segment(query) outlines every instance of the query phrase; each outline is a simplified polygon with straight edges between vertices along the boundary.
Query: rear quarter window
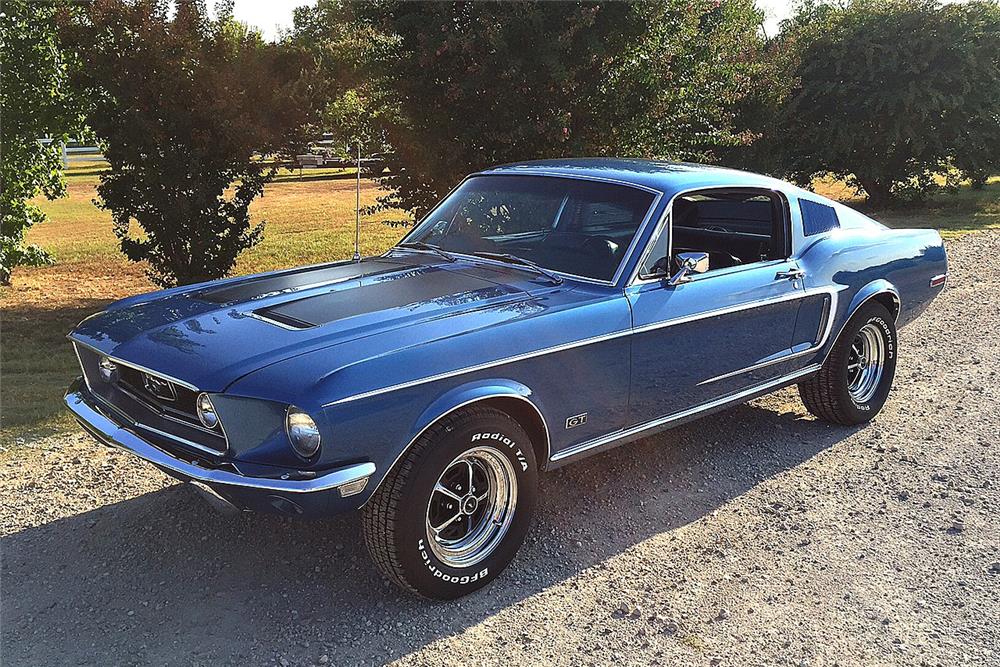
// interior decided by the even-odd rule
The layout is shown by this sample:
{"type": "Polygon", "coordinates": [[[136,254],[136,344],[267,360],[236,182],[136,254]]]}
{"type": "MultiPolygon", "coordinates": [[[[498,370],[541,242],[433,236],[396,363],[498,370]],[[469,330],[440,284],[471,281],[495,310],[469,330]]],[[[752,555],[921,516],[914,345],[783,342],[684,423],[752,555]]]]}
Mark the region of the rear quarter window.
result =
{"type": "Polygon", "coordinates": [[[840,226],[836,211],[833,207],[804,199],[800,199],[799,204],[803,225],[804,235],[809,236],[823,233],[840,226]]]}

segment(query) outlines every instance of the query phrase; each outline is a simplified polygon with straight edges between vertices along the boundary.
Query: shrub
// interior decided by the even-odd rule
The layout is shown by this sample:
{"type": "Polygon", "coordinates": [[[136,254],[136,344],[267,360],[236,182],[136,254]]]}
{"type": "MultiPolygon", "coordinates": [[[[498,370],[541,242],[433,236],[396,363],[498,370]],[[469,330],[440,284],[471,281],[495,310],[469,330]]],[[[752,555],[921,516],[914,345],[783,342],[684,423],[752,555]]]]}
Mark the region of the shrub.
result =
{"type": "Polygon", "coordinates": [[[287,154],[303,141],[303,133],[316,108],[316,97],[308,73],[313,59],[298,49],[264,43],[260,36],[224,13],[216,20],[208,19],[201,2],[178,2],[172,19],[165,0],[126,2],[99,0],[90,6],[87,20],[70,30],[81,61],[76,80],[94,101],[87,119],[102,143],[110,169],[101,176],[99,205],[110,210],[121,249],[130,260],[148,262],[150,279],[161,285],[185,284],[221,277],[230,271],[239,253],[260,241],[264,222],[252,226],[248,208],[277,170],[267,159],[287,154]]]}

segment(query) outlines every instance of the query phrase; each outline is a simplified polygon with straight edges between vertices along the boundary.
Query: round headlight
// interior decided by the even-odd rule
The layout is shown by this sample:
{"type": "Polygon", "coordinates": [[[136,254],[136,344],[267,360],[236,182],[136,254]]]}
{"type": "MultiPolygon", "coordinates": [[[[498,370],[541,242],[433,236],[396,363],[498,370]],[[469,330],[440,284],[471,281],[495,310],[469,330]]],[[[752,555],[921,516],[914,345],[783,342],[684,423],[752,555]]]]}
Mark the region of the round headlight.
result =
{"type": "Polygon", "coordinates": [[[198,417],[203,426],[210,429],[215,428],[219,423],[219,417],[209,396],[205,393],[200,393],[197,399],[196,407],[198,417]]]}
{"type": "Polygon", "coordinates": [[[115,375],[117,371],[117,365],[106,356],[102,356],[99,361],[99,374],[101,379],[105,382],[111,382],[115,379],[115,375]]]}
{"type": "Polygon", "coordinates": [[[321,438],[317,425],[308,414],[294,406],[289,406],[286,417],[286,431],[290,442],[297,453],[304,458],[310,458],[316,454],[320,447],[321,438]]]}

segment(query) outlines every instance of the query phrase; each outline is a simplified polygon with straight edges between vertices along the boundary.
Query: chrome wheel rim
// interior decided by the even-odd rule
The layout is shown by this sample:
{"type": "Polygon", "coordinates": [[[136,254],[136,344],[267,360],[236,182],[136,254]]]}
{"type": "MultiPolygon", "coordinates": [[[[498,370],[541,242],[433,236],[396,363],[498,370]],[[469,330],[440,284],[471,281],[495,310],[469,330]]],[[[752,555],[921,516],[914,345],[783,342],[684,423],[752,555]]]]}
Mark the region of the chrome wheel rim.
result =
{"type": "Polygon", "coordinates": [[[853,340],[848,358],[848,390],[853,401],[859,405],[868,402],[876,392],[883,373],[886,355],[884,338],[878,326],[872,323],[867,323],[858,333],[853,340]]]}
{"type": "Polygon", "coordinates": [[[465,452],[451,462],[437,480],[428,503],[426,515],[426,532],[431,552],[443,563],[454,568],[463,568],[473,566],[490,555],[502,541],[512,523],[517,501],[517,480],[512,464],[500,451],[487,447],[476,447],[465,452]]]}

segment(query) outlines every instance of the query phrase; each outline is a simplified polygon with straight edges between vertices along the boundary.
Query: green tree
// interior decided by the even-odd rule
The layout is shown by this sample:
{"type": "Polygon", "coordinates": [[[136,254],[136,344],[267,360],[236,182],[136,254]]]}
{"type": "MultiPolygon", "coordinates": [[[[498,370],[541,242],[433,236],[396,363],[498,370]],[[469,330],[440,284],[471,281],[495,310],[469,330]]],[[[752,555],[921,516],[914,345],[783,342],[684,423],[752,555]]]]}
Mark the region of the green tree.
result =
{"type": "Polygon", "coordinates": [[[62,177],[61,144],[84,130],[81,102],[69,88],[66,55],[60,48],[57,33],[57,16],[60,11],[54,3],[45,4],[16,0],[5,0],[0,8],[0,51],[3,59],[0,89],[0,222],[0,284],[9,285],[13,267],[24,265],[41,265],[51,260],[40,247],[25,244],[24,234],[30,226],[45,221],[44,212],[28,200],[40,195],[53,199],[65,195],[65,184],[62,177]],[[44,136],[52,140],[47,143],[39,142],[44,136]]]}
{"type": "Polygon", "coordinates": [[[310,73],[314,60],[299,48],[265,43],[257,33],[234,21],[224,7],[218,20],[208,19],[203,2],[178,1],[172,19],[168,0],[98,0],[89,7],[87,19],[70,31],[81,62],[76,79],[95,101],[88,122],[103,143],[110,169],[102,175],[98,191],[101,205],[112,212],[114,230],[124,254],[133,261],[147,261],[149,278],[160,285],[187,284],[221,277],[230,271],[239,253],[260,241],[264,222],[252,226],[248,208],[276,173],[274,157],[286,156],[302,143],[319,103],[310,73]]]}
{"type": "Polygon", "coordinates": [[[825,172],[844,178],[866,193],[872,207],[882,207],[904,199],[919,198],[934,188],[934,175],[955,166],[975,179],[1000,166],[1000,7],[995,1],[978,1],[942,6],[930,0],[856,0],[843,4],[804,3],[782,28],[777,48],[785,53],[794,87],[783,106],[770,143],[783,153],[784,171],[802,184],[825,172]]]}
{"type": "Polygon", "coordinates": [[[420,214],[465,174],[492,164],[526,159],[578,155],[623,155],[715,161],[728,148],[752,139],[739,122],[741,103],[753,96],[761,74],[761,16],[751,0],[668,0],[664,2],[600,3],[503,2],[497,3],[380,1],[360,3],[321,0],[316,7],[297,16],[296,32],[326,54],[325,67],[344,71],[346,80],[361,82],[367,109],[391,146],[390,174],[379,179],[391,190],[381,203],[420,214]]]}

